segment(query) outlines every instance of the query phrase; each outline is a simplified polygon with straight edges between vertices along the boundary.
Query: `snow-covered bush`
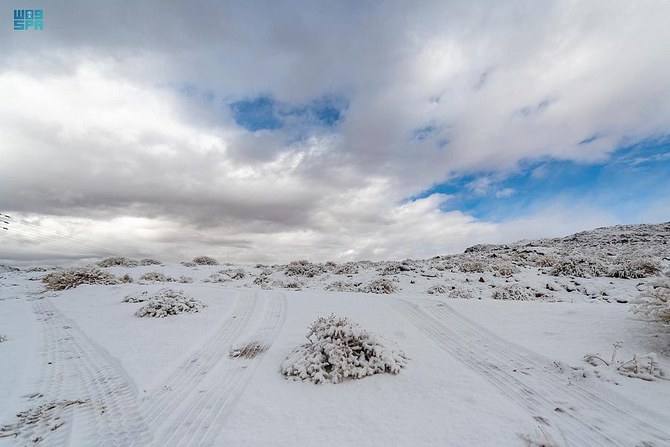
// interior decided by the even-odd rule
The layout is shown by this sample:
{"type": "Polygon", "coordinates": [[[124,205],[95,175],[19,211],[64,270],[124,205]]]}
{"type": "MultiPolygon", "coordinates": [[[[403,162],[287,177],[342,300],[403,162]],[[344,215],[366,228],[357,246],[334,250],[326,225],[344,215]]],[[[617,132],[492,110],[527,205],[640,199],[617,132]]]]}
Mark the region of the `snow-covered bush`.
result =
{"type": "Polygon", "coordinates": [[[137,294],[133,295],[128,295],[123,298],[122,302],[129,303],[138,303],[147,301],[151,298],[150,297],[147,291],[143,291],[138,296],[137,294]]]}
{"type": "Polygon", "coordinates": [[[478,260],[470,260],[462,262],[459,266],[459,270],[464,273],[483,273],[487,271],[488,267],[484,261],[478,260]]]}
{"type": "Polygon", "coordinates": [[[668,324],[670,324],[670,280],[662,280],[648,285],[644,291],[640,293],[638,297],[633,302],[632,311],[640,314],[653,321],[668,324]]]}
{"type": "Polygon", "coordinates": [[[145,258],[139,261],[139,265],[143,266],[158,265],[162,264],[161,261],[151,258],[145,258]]]}
{"type": "Polygon", "coordinates": [[[297,261],[293,261],[289,263],[284,273],[287,276],[298,276],[313,277],[321,274],[325,272],[326,270],[323,265],[311,263],[306,260],[299,260],[297,261]]]}
{"type": "Polygon", "coordinates": [[[123,257],[110,257],[100,261],[96,263],[96,265],[103,268],[119,266],[128,267],[136,267],[139,263],[135,260],[123,257]]]}
{"type": "Polygon", "coordinates": [[[508,263],[502,263],[504,264],[500,264],[494,265],[494,270],[501,276],[505,277],[509,277],[520,272],[520,271],[517,267],[512,264],[508,263]]]}
{"type": "Polygon", "coordinates": [[[222,270],[218,273],[225,274],[232,280],[238,280],[243,279],[246,277],[246,273],[244,269],[239,268],[237,269],[222,270]]]}
{"type": "Polygon", "coordinates": [[[501,287],[496,289],[493,294],[492,298],[498,300],[512,300],[525,301],[534,300],[537,294],[528,288],[515,283],[510,285],[501,287]]]}
{"type": "Polygon", "coordinates": [[[385,276],[390,275],[394,275],[402,273],[416,270],[416,266],[414,265],[413,261],[404,261],[400,262],[394,261],[382,261],[377,269],[379,274],[385,276]]]}
{"type": "Polygon", "coordinates": [[[225,276],[220,273],[214,273],[204,280],[203,282],[208,283],[222,283],[231,282],[231,278],[227,275],[225,275],[225,276]]]}
{"type": "Polygon", "coordinates": [[[46,289],[51,290],[65,290],[76,287],[83,284],[102,284],[107,285],[118,284],[118,279],[113,275],[104,271],[94,268],[70,268],[50,273],[42,277],[42,281],[45,285],[46,289]]]}
{"type": "Polygon", "coordinates": [[[160,272],[148,272],[140,276],[139,281],[163,282],[174,282],[174,278],[167,276],[160,272]]]}
{"type": "Polygon", "coordinates": [[[380,278],[370,282],[362,291],[367,293],[384,294],[390,294],[395,293],[398,289],[392,282],[384,278],[380,278]]]}
{"type": "Polygon", "coordinates": [[[571,276],[587,278],[592,277],[606,276],[608,272],[607,268],[601,263],[594,259],[569,257],[556,262],[550,272],[550,275],[555,276],[571,276]]]}
{"type": "Polygon", "coordinates": [[[351,275],[359,273],[359,267],[357,263],[353,262],[347,262],[334,267],[333,272],[334,274],[345,275],[351,275]]]}
{"type": "Polygon", "coordinates": [[[197,265],[196,263],[188,261],[184,262],[181,262],[180,264],[185,267],[196,267],[197,265]]]}
{"type": "Polygon", "coordinates": [[[325,288],[326,291],[341,292],[360,292],[362,283],[358,283],[341,281],[335,281],[335,282],[328,284],[325,288]]]}
{"type": "Polygon", "coordinates": [[[133,283],[134,281],[132,277],[128,274],[124,274],[123,276],[119,277],[119,282],[122,283],[133,283]]]}
{"type": "Polygon", "coordinates": [[[445,294],[448,292],[448,288],[445,285],[439,284],[435,285],[434,285],[427,289],[426,293],[431,294],[445,294]]]}
{"type": "Polygon", "coordinates": [[[215,258],[208,256],[198,256],[200,257],[195,257],[192,261],[193,264],[198,265],[219,265],[219,260],[218,262],[215,258]]]}
{"type": "Polygon", "coordinates": [[[462,299],[470,299],[474,298],[474,296],[472,292],[468,290],[463,288],[456,287],[449,291],[449,297],[451,298],[462,299]]]}
{"type": "Polygon", "coordinates": [[[370,333],[346,318],[331,315],[330,317],[320,317],[311,325],[307,334],[308,342],[294,349],[281,365],[281,371],[288,379],[310,381],[317,384],[324,383],[338,383],[347,378],[357,379],[379,373],[388,373],[397,374],[407,363],[407,359],[402,351],[387,347],[381,337],[370,333]]]}
{"type": "Polygon", "coordinates": [[[176,278],[175,282],[182,283],[193,283],[194,279],[191,277],[190,277],[182,275],[177,279],[176,278]]]}
{"type": "Polygon", "coordinates": [[[661,272],[661,264],[657,261],[648,259],[639,258],[635,259],[629,259],[621,261],[611,268],[608,274],[611,277],[627,279],[630,278],[644,278],[657,275],[661,272]]]}
{"type": "Polygon", "coordinates": [[[144,306],[137,310],[136,316],[141,317],[158,317],[160,318],[172,315],[176,315],[182,313],[193,313],[198,312],[205,307],[205,304],[193,298],[186,296],[183,291],[179,291],[171,289],[162,289],[154,295],[151,298],[144,306]]]}

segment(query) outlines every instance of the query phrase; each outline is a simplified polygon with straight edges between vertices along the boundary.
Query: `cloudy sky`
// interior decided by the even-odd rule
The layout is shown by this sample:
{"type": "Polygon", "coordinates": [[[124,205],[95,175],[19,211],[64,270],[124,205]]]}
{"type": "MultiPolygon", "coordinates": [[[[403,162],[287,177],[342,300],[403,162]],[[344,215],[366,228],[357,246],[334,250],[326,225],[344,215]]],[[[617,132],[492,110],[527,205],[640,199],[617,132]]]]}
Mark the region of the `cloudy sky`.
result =
{"type": "Polygon", "coordinates": [[[229,261],[285,262],[305,257],[316,261],[424,257],[460,251],[471,244],[563,235],[601,225],[670,221],[670,1],[400,1],[80,2],[64,0],[5,0],[0,6],[0,213],[9,215],[0,231],[0,259],[12,262],[118,254],[180,260],[205,253],[229,261]],[[44,30],[13,31],[13,9],[44,9],[44,30]]]}

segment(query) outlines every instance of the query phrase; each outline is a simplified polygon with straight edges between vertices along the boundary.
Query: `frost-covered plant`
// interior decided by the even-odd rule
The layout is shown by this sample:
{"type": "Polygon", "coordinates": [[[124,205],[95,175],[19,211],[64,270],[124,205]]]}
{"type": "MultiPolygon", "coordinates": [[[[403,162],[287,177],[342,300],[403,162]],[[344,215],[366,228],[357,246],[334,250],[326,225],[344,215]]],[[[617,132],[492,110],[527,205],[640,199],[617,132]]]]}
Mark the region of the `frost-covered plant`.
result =
{"type": "Polygon", "coordinates": [[[431,294],[445,294],[448,292],[448,288],[444,285],[440,284],[436,284],[427,289],[426,293],[431,294]]]}
{"type": "Polygon", "coordinates": [[[520,271],[517,267],[512,264],[508,263],[504,263],[502,264],[494,265],[494,270],[496,270],[499,275],[505,277],[509,277],[520,272],[520,271]]]}
{"type": "Polygon", "coordinates": [[[110,257],[102,260],[96,263],[96,265],[103,268],[119,266],[128,267],[134,267],[138,265],[138,262],[135,260],[123,257],[110,257]]]}
{"type": "Polygon", "coordinates": [[[238,269],[224,270],[220,271],[219,273],[225,274],[232,280],[238,280],[243,279],[246,277],[246,273],[243,269],[239,268],[238,269]]]}
{"type": "Polygon", "coordinates": [[[332,272],[335,274],[344,275],[351,275],[359,273],[359,267],[357,263],[353,262],[346,262],[346,263],[339,265],[334,268],[332,272]]]}
{"type": "Polygon", "coordinates": [[[661,272],[661,266],[659,262],[655,260],[638,258],[636,259],[630,259],[621,261],[611,268],[608,274],[611,277],[628,279],[629,278],[644,278],[657,275],[661,272]]]}
{"type": "Polygon", "coordinates": [[[160,272],[148,272],[140,276],[139,280],[143,281],[160,282],[174,282],[174,278],[167,276],[160,272]]]}
{"type": "Polygon", "coordinates": [[[633,302],[632,311],[640,314],[652,321],[658,322],[666,324],[670,324],[670,280],[662,280],[648,285],[638,296],[633,302]]]}
{"type": "Polygon", "coordinates": [[[360,292],[362,283],[358,282],[359,283],[340,281],[335,281],[335,282],[328,284],[325,288],[326,291],[341,292],[360,292]]]}
{"type": "Polygon", "coordinates": [[[635,354],[631,360],[625,361],[621,361],[617,360],[618,351],[622,348],[624,342],[618,341],[613,344],[613,351],[609,361],[604,359],[598,354],[588,354],[584,356],[584,361],[595,367],[607,367],[614,370],[618,373],[625,376],[635,378],[651,381],[657,379],[665,379],[665,373],[659,364],[656,352],[643,355],[635,354]]]}
{"type": "Polygon", "coordinates": [[[128,274],[125,274],[119,278],[119,282],[122,283],[133,283],[134,281],[132,277],[128,274]]]}
{"type": "Polygon", "coordinates": [[[570,258],[562,259],[556,263],[550,272],[550,275],[555,276],[571,276],[587,278],[593,277],[606,276],[608,272],[607,268],[601,263],[595,259],[583,258],[576,258],[572,257],[570,258]]]}
{"type": "Polygon", "coordinates": [[[392,282],[384,278],[380,278],[370,282],[362,291],[367,293],[384,294],[390,294],[394,293],[399,289],[392,282]]]}
{"type": "Polygon", "coordinates": [[[94,268],[70,268],[50,273],[42,277],[42,281],[45,285],[46,289],[51,290],[65,290],[76,287],[83,284],[102,284],[107,285],[118,284],[118,279],[113,275],[104,271],[94,268]]]}
{"type": "Polygon", "coordinates": [[[188,261],[184,262],[179,263],[183,266],[188,267],[196,267],[197,265],[196,263],[188,261]]]}
{"type": "Polygon", "coordinates": [[[208,256],[201,256],[193,258],[192,263],[196,265],[219,265],[219,260],[218,262],[215,258],[208,256]]]}
{"type": "Polygon", "coordinates": [[[194,279],[191,277],[190,277],[182,275],[177,279],[175,280],[176,282],[181,283],[193,283],[194,279]]]}
{"type": "Polygon", "coordinates": [[[147,291],[144,291],[139,294],[131,295],[133,294],[127,295],[123,298],[122,302],[129,303],[138,303],[147,301],[151,298],[150,297],[147,291]]]}
{"type": "Polygon", "coordinates": [[[397,374],[408,363],[404,352],[386,346],[382,338],[363,329],[357,324],[351,322],[346,318],[332,315],[328,317],[320,317],[311,325],[307,334],[308,342],[294,349],[281,365],[281,371],[288,379],[310,381],[317,384],[324,383],[338,383],[348,378],[357,379],[380,373],[388,373],[397,374]]]}
{"type": "Polygon", "coordinates": [[[380,263],[380,265],[377,270],[379,274],[383,276],[400,274],[400,273],[413,271],[417,268],[411,263],[406,261],[401,262],[393,261],[385,261],[380,263]]]}
{"type": "Polygon", "coordinates": [[[286,268],[285,272],[284,272],[286,276],[298,276],[313,277],[321,274],[325,272],[326,270],[323,265],[311,263],[306,260],[291,261],[286,268]]]}
{"type": "Polygon", "coordinates": [[[483,273],[488,270],[488,266],[483,261],[479,260],[471,260],[462,262],[459,266],[459,270],[464,273],[483,273]]]}
{"type": "Polygon", "coordinates": [[[151,258],[145,258],[139,261],[139,265],[144,266],[154,265],[158,265],[162,264],[161,261],[151,258]]]}
{"type": "Polygon", "coordinates": [[[491,298],[498,300],[508,300],[525,301],[532,300],[536,298],[536,294],[532,290],[528,288],[515,283],[510,285],[501,287],[496,289],[493,294],[491,298]]]}
{"type": "Polygon", "coordinates": [[[264,287],[269,285],[270,281],[269,275],[265,274],[262,274],[255,278],[254,277],[253,283],[254,285],[258,285],[264,287]]]}
{"type": "Polygon", "coordinates": [[[136,311],[135,315],[139,317],[157,317],[161,318],[182,313],[193,313],[198,312],[205,307],[205,304],[193,298],[186,296],[183,291],[179,291],[171,289],[161,289],[142,307],[136,311]]]}
{"type": "Polygon", "coordinates": [[[224,283],[232,281],[228,275],[223,275],[219,273],[214,273],[204,280],[203,282],[208,283],[224,283]]]}
{"type": "Polygon", "coordinates": [[[8,336],[5,334],[0,334],[0,343],[5,342],[8,340],[8,336]]]}
{"type": "Polygon", "coordinates": [[[451,298],[464,299],[470,299],[474,298],[474,296],[472,292],[468,290],[463,288],[456,287],[449,291],[449,297],[451,298]]]}

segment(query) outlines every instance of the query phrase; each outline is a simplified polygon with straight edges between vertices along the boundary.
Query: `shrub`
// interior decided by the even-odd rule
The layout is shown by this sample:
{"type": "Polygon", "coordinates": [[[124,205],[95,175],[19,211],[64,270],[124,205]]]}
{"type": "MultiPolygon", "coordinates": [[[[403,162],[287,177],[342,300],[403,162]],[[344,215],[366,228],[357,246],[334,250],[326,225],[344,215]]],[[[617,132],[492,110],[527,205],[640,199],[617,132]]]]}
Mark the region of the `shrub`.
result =
{"type": "Polygon", "coordinates": [[[472,292],[466,289],[456,287],[452,289],[449,293],[449,297],[451,298],[462,299],[470,299],[474,298],[474,296],[472,292]]]}
{"type": "Polygon", "coordinates": [[[151,298],[150,297],[147,291],[143,291],[138,295],[128,295],[123,298],[122,302],[129,303],[138,303],[147,301],[151,298]]]}
{"type": "Polygon", "coordinates": [[[346,275],[351,275],[359,273],[359,267],[357,263],[353,262],[349,262],[336,266],[333,270],[333,274],[346,275]]]}
{"type": "Polygon", "coordinates": [[[198,265],[219,265],[219,263],[215,258],[207,256],[198,256],[200,257],[195,257],[192,261],[193,264],[198,265]]]}
{"type": "Polygon", "coordinates": [[[518,284],[511,284],[513,285],[505,286],[501,287],[495,290],[492,297],[497,300],[513,300],[526,301],[535,299],[535,293],[530,289],[525,287],[518,284]]]}
{"type": "Polygon", "coordinates": [[[657,275],[661,272],[661,266],[659,262],[654,260],[649,260],[638,258],[639,259],[625,260],[611,268],[608,275],[611,277],[627,279],[632,278],[644,278],[657,275]]]}
{"type": "Polygon", "coordinates": [[[151,298],[144,306],[137,310],[136,316],[141,317],[156,317],[160,318],[172,315],[176,315],[182,313],[193,313],[198,312],[205,307],[205,304],[199,301],[185,295],[183,291],[179,291],[171,289],[162,289],[154,295],[151,298]]]}
{"type": "Polygon", "coordinates": [[[653,283],[647,286],[645,290],[633,301],[633,305],[630,310],[643,315],[650,320],[666,324],[670,324],[670,281],[664,280],[653,283]]]}
{"type": "Polygon", "coordinates": [[[445,294],[449,291],[445,285],[438,284],[430,287],[426,292],[429,294],[445,294]]]}
{"type": "Polygon", "coordinates": [[[321,274],[325,272],[324,266],[317,264],[313,264],[306,260],[300,260],[298,261],[293,261],[289,263],[285,271],[285,276],[298,276],[313,277],[321,274]]]}
{"type": "Polygon", "coordinates": [[[395,293],[398,289],[392,282],[383,278],[382,278],[371,281],[362,291],[367,293],[384,294],[390,294],[395,293]]]}
{"type": "Polygon", "coordinates": [[[8,340],[8,336],[4,334],[0,334],[0,343],[5,342],[8,340]]]}
{"type": "Polygon", "coordinates": [[[361,283],[357,283],[340,281],[336,281],[327,285],[325,288],[326,291],[341,292],[361,292],[361,283]]]}
{"type": "Polygon", "coordinates": [[[459,270],[464,273],[485,273],[488,269],[486,263],[480,260],[473,260],[467,261],[462,262],[459,266],[459,270]]]}
{"type": "Polygon", "coordinates": [[[603,359],[599,354],[588,354],[584,356],[584,361],[595,367],[604,367],[609,368],[624,376],[651,381],[659,378],[664,380],[665,376],[664,370],[660,367],[656,353],[649,353],[645,355],[635,354],[631,360],[625,361],[618,360],[617,356],[619,349],[623,346],[623,342],[620,341],[613,344],[613,350],[610,360],[603,359]]]}
{"type": "Polygon", "coordinates": [[[190,277],[182,275],[177,279],[175,280],[176,282],[181,283],[193,283],[194,279],[191,277],[190,277]]]}
{"type": "Polygon", "coordinates": [[[243,279],[246,277],[246,273],[243,269],[239,268],[240,269],[224,270],[220,271],[219,273],[223,273],[227,275],[230,279],[234,280],[238,280],[243,279]]]}
{"type": "Polygon", "coordinates": [[[127,258],[123,257],[110,257],[99,261],[96,265],[103,268],[119,266],[128,267],[136,267],[138,264],[138,262],[132,259],[127,258]]]}
{"type": "Polygon", "coordinates": [[[104,271],[94,268],[70,268],[50,273],[42,277],[42,281],[45,285],[46,289],[59,291],[77,287],[83,284],[102,284],[107,285],[118,284],[118,279],[113,275],[104,271]]]}
{"type": "Polygon", "coordinates": [[[513,265],[508,263],[504,263],[504,264],[495,265],[494,268],[500,276],[507,277],[509,277],[520,272],[520,271],[517,267],[513,265]]]}
{"type": "Polygon", "coordinates": [[[219,273],[215,273],[211,275],[206,279],[202,282],[209,283],[223,283],[230,282],[231,280],[229,276],[225,276],[219,273]]]}
{"type": "Polygon", "coordinates": [[[123,276],[119,278],[119,282],[124,283],[133,283],[134,281],[132,277],[128,274],[124,274],[123,276]]]}
{"type": "Polygon", "coordinates": [[[174,282],[174,278],[165,275],[165,274],[158,272],[148,272],[140,276],[139,280],[143,281],[160,282],[174,282]]]}
{"type": "Polygon", "coordinates": [[[605,276],[607,273],[607,268],[597,260],[585,258],[566,258],[556,262],[549,274],[553,276],[571,276],[587,278],[592,277],[605,276]]]}
{"type": "Polygon", "coordinates": [[[193,262],[182,262],[180,263],[182,266],[189,267],[195,267],[198,265],[193,262]]]}
{"type": "Polygon", "coordinates": [[[408,363],[403,351],[387,348],[381,338],[364,330],[358,325],[343,318],[332,315],[326,318],[320,317],[311,325],[307,334],[308,342],[294,349],[281,365],[281,371],[288,379],[310,381],[317,384],[324,383],[338,383],[347,378],[356,379],[380,373],[388,373],[397,374],[408,363]]]}
{"type": "Polygon", "coordinates": [[[139,265],[143,266],[158,265],[162,264],[161,261],[155,259],[149,258],[145,258],[139,261],[139,265]]]}

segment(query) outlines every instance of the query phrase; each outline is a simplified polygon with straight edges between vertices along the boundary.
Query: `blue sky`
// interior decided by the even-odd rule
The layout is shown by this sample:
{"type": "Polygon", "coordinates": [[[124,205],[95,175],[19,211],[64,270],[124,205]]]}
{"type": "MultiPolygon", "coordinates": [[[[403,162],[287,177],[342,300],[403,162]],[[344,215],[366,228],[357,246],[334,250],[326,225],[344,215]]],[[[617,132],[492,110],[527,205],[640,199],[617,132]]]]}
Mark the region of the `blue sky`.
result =
{"type": "Polygon", "coordinates": [[[449,194],[450,198],[441,206],[444,211],[460,210],[482,220],[500,222],[529,215],[551,202],[561,202],[567,205],[585,205],[592,204],[616,217],[622,223],[636,223],[638,216],[645,213],[648,207],[658,203],[670,204],[670,138],[660,139],[651,139],[635,145],[621,148],[613,152],[608,160],[598,163],[584,163],[551,159],[540,161],[521,161],[517,170],[510,174],[490,172],[481,172],[460,176],[448,182],[436,185],[413,198],[423,198],[435,193],[449,194]]]}

